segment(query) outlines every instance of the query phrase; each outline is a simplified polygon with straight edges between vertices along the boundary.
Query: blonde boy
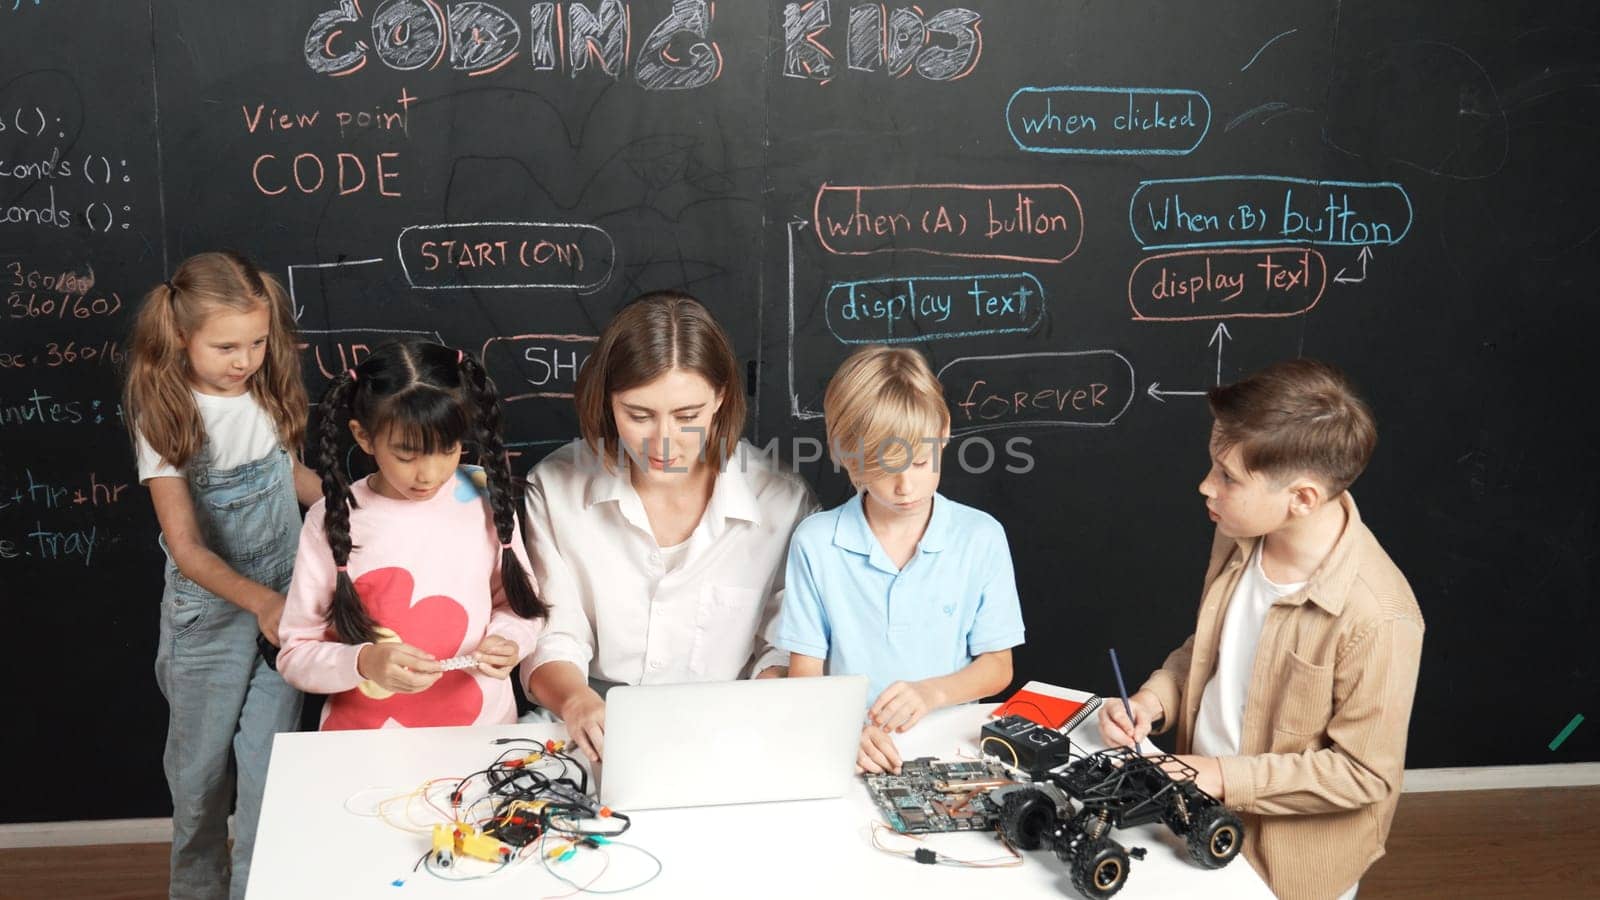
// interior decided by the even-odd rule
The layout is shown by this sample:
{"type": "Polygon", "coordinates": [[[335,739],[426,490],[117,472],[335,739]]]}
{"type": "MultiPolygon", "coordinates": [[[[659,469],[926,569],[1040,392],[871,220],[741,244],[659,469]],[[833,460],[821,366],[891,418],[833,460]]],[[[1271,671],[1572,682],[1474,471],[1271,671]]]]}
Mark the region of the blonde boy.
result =
{"type": "Polygon", "coordinates": [[[978,699],[1006,688],[1012,677],[1011,648],[1023,643],[1024,631],[1009,549],[1003,527],[991,516],[938,495],[942,449],[950,435],[950,419],[942,388],[920,353],[875,345],[852,354],[832,377],[823,402],[831,458],[845,469],[859,493],[840,507],[810,515],[796,530],[790,544],[783,605],[775,645],[791,653],[789,675],[868,674],[871,705],[862,735],[857,767],[866,772],[899,772],[901,760],[891,734],[906,731],[933,709],[978,699]]]}
{"type": "Polygon", "coordinates": [[[1381,855],[1401,787],[1406,739],[1425,625],[1406,579],[1362,522],[1347,488],[1364,470],[1377,440],[1371,413],[1340,372],[1324,363],[1299,360],[1280,363],[1207,395],[1215,421],[1210,442],[1211,469],[1198,487],[1217,529],[1194,633],[1132,697],[1133,723],[1118,702],[1101,706],[1101,734],[1110,744],[1127,744],[1177,726],[1176,750],[1199,771],[1198,784],[1245,818],[1248,836],[1243,852],[1278,896],[1290,900],[1353,897],[1359,877],[1381,855]]]}

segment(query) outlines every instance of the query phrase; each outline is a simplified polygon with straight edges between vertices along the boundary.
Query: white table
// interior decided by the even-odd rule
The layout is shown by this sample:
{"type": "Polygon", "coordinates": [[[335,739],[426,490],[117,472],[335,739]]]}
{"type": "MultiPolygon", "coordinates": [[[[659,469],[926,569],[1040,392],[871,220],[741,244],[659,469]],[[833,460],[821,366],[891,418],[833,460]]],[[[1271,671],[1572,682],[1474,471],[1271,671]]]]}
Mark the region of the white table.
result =
{"type": "MultiPolygon", "coordinates": [[[[449,883],[412,868],[431,841],[350,811],[370,812],[379,797],[405,793],[431,777],[466,774],[486,766],[505,746],[488,743],[494,737],[563,738],[560,725],[494,726],[282,734],[276,738],[251,873],[249,900],[341,898],[473,898],[514,896],[521,900],[555,897],[575,890],[547,873],[536,857],[484,880],[449,883]]],[[[639,812],[624,840],[649,849],[664,863],[659,878],[623,896],[644,898],[681,897],[821,898],[862,897],[961,898],[1076,897],[1066,867],[1048,850],[1027,852],[1022,867],[984,869],[926,865],[876,851],[869,841],[870,823],[881,820],[864,787],[836,799],[639,812]]],[[[1181,841],[1160,824],[1113,832],[1120,844],[1147,848],[1145,860],[1134,860],[1120,898],[1272,898],[1271,892],[1242,856],[1221,870],[1204,870],[1189,862],[1181,841]]],[[[970,705],[939,711],[896,740],[905,758],[926,755],[948,760],[975,753],[978,730],[992,705],[970,705]]],[[[925,844],[941,853],[967,859],[1005,855],[992,834],[930,835],[925,844]]],[[[637,882],[656,868],[646,857],[624,848],[611,848],[608,872],[593,887],[606,890],[637,882]]],[[[553,866],[581,884],[596,874],[601,861],[596,851],[581,850],[577,859],[553,866]]],[[[1090,721],[1073,735],[1086,749],[1099,749],[1096,726],[1090,721]]],[[[694,752],[663,735],[662,753],[694,752]]],[[[908,838],[890,835],[893,846],[917,846],[908,838]]],[[[416,821],[427,821],[418,804],[416,821]]]]}

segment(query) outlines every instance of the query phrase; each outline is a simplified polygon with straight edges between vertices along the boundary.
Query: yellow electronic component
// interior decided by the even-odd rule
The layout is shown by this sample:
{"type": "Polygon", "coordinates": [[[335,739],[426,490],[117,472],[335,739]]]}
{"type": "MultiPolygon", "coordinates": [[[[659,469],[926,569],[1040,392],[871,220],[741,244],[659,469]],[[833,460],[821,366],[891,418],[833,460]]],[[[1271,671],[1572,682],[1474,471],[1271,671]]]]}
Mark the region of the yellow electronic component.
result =
{"type": "Polygon", "coordinates": [[[458,855],[495,863],[504,862],[510,859],[514,852],[511,847],[464,822],[453,822],[433,825],[433,843],[432,854],[434,862],[441,867],[450,867],[458,855]]]}
{"type": "Polygon", "coordinates": [[[456,823],[443,823],[433,825],[432,836],[432,854],[434,862],[441,867],[449,867],[453,865],[456,848],[456,823]]]}
{"type": "Polygon", "coordinates": [[[470,857],[489,862],[505,862],[514,854],[510,847],[497,839],[479,832],[468,825],[458,832],[457,846],[460,853],[470,857]]]}

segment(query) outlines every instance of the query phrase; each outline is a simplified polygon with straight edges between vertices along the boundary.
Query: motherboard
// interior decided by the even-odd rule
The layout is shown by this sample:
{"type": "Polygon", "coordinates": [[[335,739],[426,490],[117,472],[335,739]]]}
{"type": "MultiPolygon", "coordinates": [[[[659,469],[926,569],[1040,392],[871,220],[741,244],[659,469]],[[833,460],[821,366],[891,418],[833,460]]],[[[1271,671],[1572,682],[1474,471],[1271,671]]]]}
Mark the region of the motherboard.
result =
{"type": "Polygon", "coordinates": [[[988,798],[987,791],[1015,781],[1002,766],[990,761],[941,762],[928,756],[903,762],[901,774],[867,775],[864,779],[867,789],[889,825],[899,832],[909,834],[992,830],[998,811],[988,798]]]}

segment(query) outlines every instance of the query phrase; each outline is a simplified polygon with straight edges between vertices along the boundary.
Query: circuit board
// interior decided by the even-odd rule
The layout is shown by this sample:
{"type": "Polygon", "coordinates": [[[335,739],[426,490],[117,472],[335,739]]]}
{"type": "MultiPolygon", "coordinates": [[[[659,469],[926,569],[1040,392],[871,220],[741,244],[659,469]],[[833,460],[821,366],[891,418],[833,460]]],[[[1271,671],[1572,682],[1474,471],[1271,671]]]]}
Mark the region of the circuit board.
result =
{"type": "Polygon", "coordinates": [[[940,762],[928,756],[903,762],[901,774],[868,775],[863,777],[868,791],[889,825],[899,832],[910,834],[992,830],[998,811],[988,800],[988,790],[1014,781],[1002,766],[988,761],[940,762]]]}

